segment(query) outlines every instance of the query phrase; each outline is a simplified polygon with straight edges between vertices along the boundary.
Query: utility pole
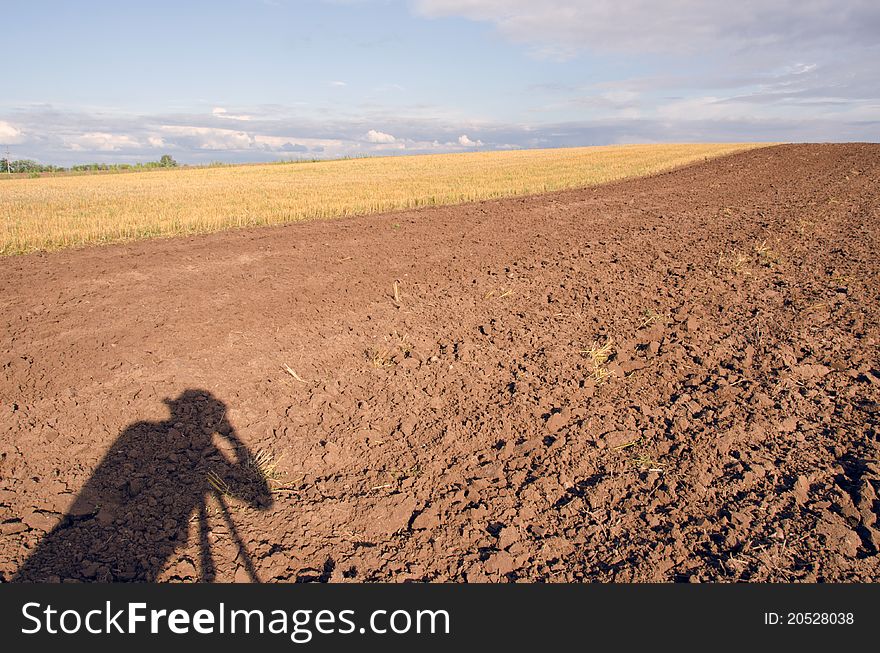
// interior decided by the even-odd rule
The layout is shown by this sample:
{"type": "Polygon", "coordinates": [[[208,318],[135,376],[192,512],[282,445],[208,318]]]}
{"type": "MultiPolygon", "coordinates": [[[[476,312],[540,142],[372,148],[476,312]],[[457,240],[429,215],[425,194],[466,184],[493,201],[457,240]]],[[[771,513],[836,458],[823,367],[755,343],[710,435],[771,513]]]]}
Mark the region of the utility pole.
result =
{"type": "Polygon", "coordinates": [[[7,173],[11,175],[11,168],[10,153],[8,145],[6,147],[6,153],[5,158],[7,170],[7,173]]]}

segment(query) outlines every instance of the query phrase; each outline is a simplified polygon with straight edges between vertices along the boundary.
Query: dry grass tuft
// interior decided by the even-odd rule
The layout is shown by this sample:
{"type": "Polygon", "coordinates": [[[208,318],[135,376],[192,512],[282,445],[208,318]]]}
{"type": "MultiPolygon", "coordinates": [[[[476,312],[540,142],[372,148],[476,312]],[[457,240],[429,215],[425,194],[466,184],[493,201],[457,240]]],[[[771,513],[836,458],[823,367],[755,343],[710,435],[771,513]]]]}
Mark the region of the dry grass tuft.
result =
{"type": "Polygon", "coordinates": [[[740,273],[748,275],[752,272],[747,266],[750,261],[750,257],[738,250],[734,250],[730,252],[723,252],[719,255],[718,262],[719,267],[730,270],[736,273],[740,273]]]}
{"type": "Polygon", "coordinates": [[[390,337],[385,338],[386,345],[379,348],[371,348],[366,351],[366,358],[378,369],[383,369],[393,367],[399,363],[400,359],[409,357],[412,351],[412,346],[408,339],[408,334],[399,337],[396,332],[390,337]]]}
{"type": "Polygon", "coordinates": [[[231,497],[246,495],[251,491],[254,483],[260,486],[266,485],[273,492],[280,483],[284,473],[279,470],[280,457],[267,450],[262,449],[248,455],[244,462],[245,478],[239,478],[234,486],[211,469],[206,474],[209,483],[217,492],[226,497],[231,497]]]}
{"type": "Polygon", "coordinates": [[[658,312],[651,308],[647,308],[643,313],[644,317],[637,328],[642,329],[659,322],[665,323],[667,320],[667,316],[658,312]]]}
{"type": "Polygon", "coordinates": [[[658,472],[663,472],[664,470],[660,463],[655,460],[649,455],[643,453],[635,456],[630,459],[630,464],[639,471],[658,472]]]}
{"type": "Polygon", "coordinates": [[[226,480],[221,477],[215,472],[213,470],[209,470],[206,475],[209,483],[216,491],[225,496],[230,497],[234,496],[233,490],[226,480]]]}
{"type": "Polygon", "coordinates": [[[590,362],[591,370],[591,377],[598,382],[602,382],[610,376],[610,372],[605,366],[610,357],[613,353],[613,344],[610,339],[601,345],[597,342],[591,347],[585,350],[581,350],[579,353],[586,355],[590,362]]]}
{"type": "Polygon", "coordinates": [[[276,457],[274,453],[264,449],[261,449],[250,455],[249,455],[245,463],[246,468],[253,477],[264,482],[271,488],[273,484],[280,483],[283,473],[278,469],[282,457],[276,457]]]}
{"type": "Polygon", "coordinates": [[[500,299],[510,296],[514,290],[502,288],[498,290],[493,289],[487,292],[483,297],[484,300],[488,300],[493,298],[500,299]]]}
{"type": "Polygon", "coordinates": [[[760,264],[769,267],[778,264],[782,262],[782,256],[775,250],[769,247],[766,240],[765,240],[755,246],[754,250],[760,264]]]}

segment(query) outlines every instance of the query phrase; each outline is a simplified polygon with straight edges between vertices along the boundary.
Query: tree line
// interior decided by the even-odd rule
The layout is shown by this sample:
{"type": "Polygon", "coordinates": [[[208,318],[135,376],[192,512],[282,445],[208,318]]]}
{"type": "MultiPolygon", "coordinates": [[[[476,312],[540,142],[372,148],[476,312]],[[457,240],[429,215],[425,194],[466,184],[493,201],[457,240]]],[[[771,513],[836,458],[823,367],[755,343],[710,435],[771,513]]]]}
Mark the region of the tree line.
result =
{"type": "Polygon", "coordinates": [[[73,165],[68,167],[41,164],[29,159],[10,160],[6,158],[0,158],[0,173],[17,174],[31,174],[67,172],[113,171],[130,170],[139,170],[159,168],[172,168],[179,165],[170,155],[165,154],[157,161],[144,162],[131,164],[124,163],[118,164],[93,163],[73,165]]]}

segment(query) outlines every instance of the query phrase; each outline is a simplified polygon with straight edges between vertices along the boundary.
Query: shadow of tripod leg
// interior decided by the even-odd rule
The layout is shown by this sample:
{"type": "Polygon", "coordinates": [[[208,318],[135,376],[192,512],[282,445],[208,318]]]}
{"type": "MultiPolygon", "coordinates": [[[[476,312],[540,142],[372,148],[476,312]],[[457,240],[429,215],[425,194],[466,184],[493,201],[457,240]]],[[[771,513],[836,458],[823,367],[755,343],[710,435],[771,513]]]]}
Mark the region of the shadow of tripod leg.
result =
{"type": "Polygon", "coordinates": [[[245,545],[238,532],[234,522],[229,513],[228,507],[221,493],[215,491],[214,494],[221,508],[221,512],[228,527],[231,535],[239,549],[245,568],[252,582],[257,583],[261,582],[258,576],[254,565],[245,545]]]}
{"type": "Polygon", "coordinates": [[[209,526],[207,516],[206,504],[204,500],[199,504],[198,513],[199,546],[200,564],[200,582],[213,582],[217,576],[211,551],[211,546],[208,538],[209,526]]]}

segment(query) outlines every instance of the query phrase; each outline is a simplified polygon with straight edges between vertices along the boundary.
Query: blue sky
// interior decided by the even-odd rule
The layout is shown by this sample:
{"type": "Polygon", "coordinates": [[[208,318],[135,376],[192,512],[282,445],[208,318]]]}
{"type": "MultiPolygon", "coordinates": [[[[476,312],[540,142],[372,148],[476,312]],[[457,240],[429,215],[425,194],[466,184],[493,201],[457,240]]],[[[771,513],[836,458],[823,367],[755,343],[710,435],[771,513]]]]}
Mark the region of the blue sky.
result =
{"type": "Polygon", "coordinates": [[[245,161],[668,141],[880,141],[880,4],[874,0],[665,0],[250,0],[203,2],[44,2],[14,3],[3,8],[5,49],[10,63],[0,69],[0,145],[9,147],[13,158],[33,158],[46,163],[149,161],[169,152],[180,162],[245,161]]]}

